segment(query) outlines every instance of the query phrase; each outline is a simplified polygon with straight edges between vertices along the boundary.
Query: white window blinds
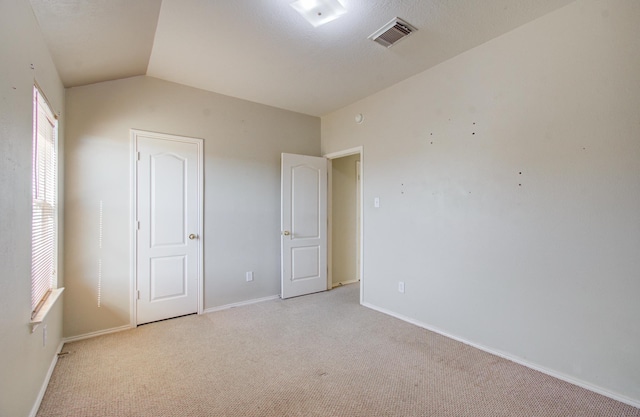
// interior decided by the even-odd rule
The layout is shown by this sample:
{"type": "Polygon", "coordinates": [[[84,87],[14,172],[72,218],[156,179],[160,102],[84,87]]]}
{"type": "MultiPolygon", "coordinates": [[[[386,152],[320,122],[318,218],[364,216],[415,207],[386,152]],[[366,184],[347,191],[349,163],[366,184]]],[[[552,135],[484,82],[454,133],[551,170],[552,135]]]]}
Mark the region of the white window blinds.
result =
{"type": "Polygon", "coordinates": [[[32,208],[32,265],[31,270],[32,306],[32,316],[35,315],[52,289],[55,282],[56,266],[56,206],[57,202],[56,181],[56,149],[57,121],[47,102],[37,87],[34,87],[34,116],[32,192],[33,201],[32,208]]]}

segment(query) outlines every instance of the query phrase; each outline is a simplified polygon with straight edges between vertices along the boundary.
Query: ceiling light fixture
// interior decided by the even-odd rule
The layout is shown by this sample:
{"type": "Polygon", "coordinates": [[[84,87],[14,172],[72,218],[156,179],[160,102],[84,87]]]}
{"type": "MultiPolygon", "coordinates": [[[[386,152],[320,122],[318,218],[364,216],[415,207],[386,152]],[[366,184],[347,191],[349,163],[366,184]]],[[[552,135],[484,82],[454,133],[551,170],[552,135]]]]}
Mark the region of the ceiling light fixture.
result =
{"type": "Polygon", "coordinates": [[[347,12],[346,10],[339,0],[297,0],[290,4],[292,8],[293,8],[305,18],[309,23],[315,27],[322,25],[336,19],[347,12]]]}

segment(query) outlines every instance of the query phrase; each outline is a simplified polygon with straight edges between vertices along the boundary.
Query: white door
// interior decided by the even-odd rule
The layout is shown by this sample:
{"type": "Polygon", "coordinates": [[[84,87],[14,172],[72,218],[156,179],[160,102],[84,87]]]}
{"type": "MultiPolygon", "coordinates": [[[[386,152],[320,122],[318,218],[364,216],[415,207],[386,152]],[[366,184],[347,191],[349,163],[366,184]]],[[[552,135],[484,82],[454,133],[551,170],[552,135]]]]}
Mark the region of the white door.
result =
{"type": "Polygon", "coordinates": [[[201,279],[201,226],[202,140],[137,131],[133,131],[134,141],[137,153],[136,174],[137,207],[136,270],[136,323],[140,324],[199,312],[199,290],[201,279]]]}
{"type": "Polygon", "coordinates": [[[281,189],[281,298],[287,298],[327,290],[327,162],[324,158],[282,153],[281,189]]]}

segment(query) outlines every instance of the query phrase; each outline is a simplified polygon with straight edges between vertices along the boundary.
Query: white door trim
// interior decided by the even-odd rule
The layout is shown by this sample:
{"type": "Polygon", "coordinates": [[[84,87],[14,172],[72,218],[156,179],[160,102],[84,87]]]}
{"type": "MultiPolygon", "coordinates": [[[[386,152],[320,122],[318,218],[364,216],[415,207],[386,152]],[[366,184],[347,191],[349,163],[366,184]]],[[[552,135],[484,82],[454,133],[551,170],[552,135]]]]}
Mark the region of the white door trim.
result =
{"type": "MultiPolygon", "coordinates": [[[[365,185],[364,168],[364,154],[363,145],[345,150],[325,154],[324,157],[328,159],[328,172],[331,173],[332,169],[331,166],[332,160],[343,157],[358,154],[360,155],[360,166],[361,170],[360,175],[361,180],[360,185],[360,241],[360,304],[364,303],[364,289],[365,285],[364,262],[364,189],[365,185]]],[[[327,261],[328,265],[327,284],[327,288],[331,290],[332,284],[332,243],[331,236],[329,233],[327,245],[327,261]]],[[[331,200],[332,198],[332,182],[331,175],[329,173],[328,188],[328,208],[327,212],[328,220],[328,231],[331,232],[332,218],[331,200]]]]}
{"type": "Polygon", "coordinates": [[[198,148],[198,182],[197,189],[199,201],[198,214],[198,229],[197,233],[200,238],[196,241],[198,246],[197,286],[198,292],[197,298],[198,302],[197,313],[202,314],[204,309],[203,274],[203,243],[204,237],[203,230],[204,180],[203,157],[203,139],[160,133],[134,129],[130,129],[130,199],[131,203],[130,212],[130,327],[137,327],[137,256],[136,252],[137,244],[137,163],[138,157],[136,149],[138,136],[144,136],[148,138],[161,139],[196,144],[198,148]]]}

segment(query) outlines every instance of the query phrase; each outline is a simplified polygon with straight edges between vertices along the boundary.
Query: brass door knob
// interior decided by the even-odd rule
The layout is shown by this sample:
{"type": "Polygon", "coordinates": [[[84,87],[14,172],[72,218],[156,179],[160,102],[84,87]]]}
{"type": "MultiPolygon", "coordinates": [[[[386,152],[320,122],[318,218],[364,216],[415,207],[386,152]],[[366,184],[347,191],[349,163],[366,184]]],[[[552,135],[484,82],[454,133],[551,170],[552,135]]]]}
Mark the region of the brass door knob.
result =
{"type": "Polygon", "coordinates": [[[196,239],[197,235],[193,234],[191,234],[188,236],[190,240],[192,240],[196,239]]]}
{"type": "Polygon", "coordinates": [[[284,232],[283,230],[283,235],[285,236],[289,236],[290,234],[290,232],[285,230],[284,232]]]}

